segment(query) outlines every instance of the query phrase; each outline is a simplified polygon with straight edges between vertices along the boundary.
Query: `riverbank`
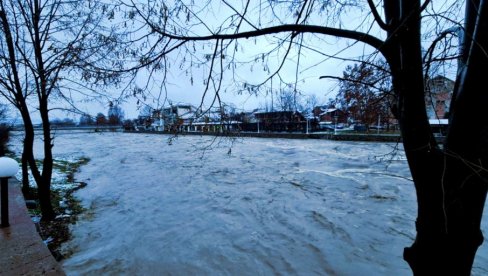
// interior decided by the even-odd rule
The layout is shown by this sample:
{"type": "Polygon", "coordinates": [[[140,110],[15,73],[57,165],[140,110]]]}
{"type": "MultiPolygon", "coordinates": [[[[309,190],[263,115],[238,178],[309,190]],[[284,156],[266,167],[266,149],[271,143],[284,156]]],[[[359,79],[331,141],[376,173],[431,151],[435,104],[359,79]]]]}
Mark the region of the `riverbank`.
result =
{"type": "Polygon", "coordinates": [[[323,139],[341,141],[360,141],[383,142],[401,142],[401,137],[399,133],[367,133],[337,132],[339,133],[327,132],[301,133],[273,132],[224,132],[226,133],[218,132],[178,132],[156,131],[123,131],[129,133],[161,134],[172,135],[179,135],[183,136],[187,135],[212,136],[246,137],[267,138],[305,139],[323,139]]]}
{"type": "Polygon", "coordinates": [[[0,275],[66,275],[59,264],[53,257],[43,241],[40,237],[32,220],[27,210],[23,195],[20,189],[20,183],[15,179],[9,179],[9,218],[10,226],[5,228],[0,228],[0,275]]]}
{"type": "MultiPolygon", "coordinates": [[[[51,185],[51,202],[54,210],[57,215],[55,219],[51,221],[41,221],[41,213],[37,190],[37,186],[31,174],[28,175],[28,190],[22,195],[21,188],[22,173],[20,169],[16,177],[12,179],[16,186],[14,191],[18,190],[21,196],[23,208],[27,218],[23,223],[27,224],[30,223],[35,231],[35,235],[50,254],[58,262],[66,257],[66,253],[61,254],[60,249],[61,245],[66,242],[71,238],[70,226],[76,223],[79,215],[85,210],[80,206],[80,202],[73,193],[87,185],[83,182],[76,181],[75,176],[81,166],[85,165],[89,162],[89,158],[76,154],[60,156],[56,153],[53,162],[53,171],[51,185]]],[[[10,139],[7,145],[8,150],[8,156],[14,159],[20,164],[21,162],[20,158],[23,146],[23,133],[16,131],[11,131],[10,139]]],[[[66,135],[69,132],[78,133],[80,131],[70,130],[56,134],[66,135]]],[[[4,257],[9,255],[3,255],[0,260],[1,264],[7,261],[4,257]]],[[[42,163],[39,159],[38,165],[42,170],[42,163]]],[[[42,147],[43,143],[39,143],[38,146],[42,147]]],[[[14,227],[12,231],[18,231],[14,227]]],[[[0,275],[3,275],[1,271],[0,269],[0,275]]]]}
{"type": "MultiPolygon", "coordinates": [[[[288,132],[242,132],[238,131],[218,132],[184,132],[164,131],[142,130],[124,130],[120,127],[60,127],[56,129],[57,134],[67,132],[71,133],[78,132],[85,132],[89,133],[104,132],[118,132],[133,133],[156,134],[160,134],[180,136],[190,135],[205,136],[247,137],[264,138],[306,139],[322,139],[340,141],[357,141],[380,142],[399,142],[403,141],[399,132],[376,132],[363,132],[341,131],[334,133],[333,131],[327,132],[298,133],[288,132]]],[[[440,136],[436,136],[437,142],[443,142],[444,137],[440,136]]]]}
{"type": "Polygon", "coordinates": [[[64,259],[65,257],[60,251],[60,246],[71,238],[71,234],[69,226],[77,222],[78,217],[84,210],[81,206],[79,200],[72,194],[88,184],[76,181],[74,175],[81,166],[89,162],[89,158],[83,157],[81,158],[67,160],[63,159],[55,159],[53,166],[53,177],[51,185],[51,200],[54,211],[57,215],[55,219],[51,221],[44,221],[40,220],[41,212],[37,196],[37,188],[35,183],[30,178],[30,191],[28,195],[24,195],[27,200],[36,201],[35,208],[29,209],[29,213],[36,225],[41,238],[57,261],[64,259]]]}

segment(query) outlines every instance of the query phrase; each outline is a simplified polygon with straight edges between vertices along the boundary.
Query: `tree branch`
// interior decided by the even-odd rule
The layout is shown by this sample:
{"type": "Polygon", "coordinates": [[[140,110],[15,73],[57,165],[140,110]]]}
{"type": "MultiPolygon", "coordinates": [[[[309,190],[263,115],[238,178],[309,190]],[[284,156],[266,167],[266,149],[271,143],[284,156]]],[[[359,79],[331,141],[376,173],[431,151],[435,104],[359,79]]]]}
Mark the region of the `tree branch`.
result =
{"type": "Polygon", "coordinates": [[[377,10],[372,0],[369,0],[367,1],[371,11],[375,19],[378,24],[383,30],[387,30],[389,27],[382,19],[377,10]]]}
{"type": "Polygon", "coordinates": [[[159,28],[150,22],[145,18],[146,22],[151,27],[153,31],[158,33],[163,36],[171,39],[187,41],[227,40],[247,38],[279,33],[290,32],[295,34],[306,33],[311,33],[327,35],[356,40],[367,44],[377,49],[385,55],[384,41],[381,40],[371,35],[364,33],[355,31],[312,25],[302,25],[288,24],[276,26],[238,33],[232,34],[215,34],[204,36],[187,36],[171,34],[159,28]]]}

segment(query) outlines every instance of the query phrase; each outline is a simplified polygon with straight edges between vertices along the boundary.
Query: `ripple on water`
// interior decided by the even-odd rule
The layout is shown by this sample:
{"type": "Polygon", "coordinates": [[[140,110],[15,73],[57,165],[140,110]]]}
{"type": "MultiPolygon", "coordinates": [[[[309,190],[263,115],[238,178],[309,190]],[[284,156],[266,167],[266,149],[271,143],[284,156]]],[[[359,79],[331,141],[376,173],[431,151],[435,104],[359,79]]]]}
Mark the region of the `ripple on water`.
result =
{"type": "MultiPolygon", "coordinates": [[[[222,142],[212,144],[213,149],[203,152],[202,147],[212,142],[212,137],[179,137],[168,144],[168,136],[118,133],[94,134],[57,135],[54,155],[90,157],[90,162],[82,167],[76,178],[89,184],[76,194],[93,215],[81,218],[72,228],[73,238],[66,246],[75,250],[62,264],[68,275],[243,275],[412,275],[401,256],[403,248],[411,243],[413,239],[416,204],[413,186],[406,178],[410,177],[407,164],[403,160],[381,163],[374,156],[387,156],[393,146],[387,144],[340,142],[322,140],[244,139],[232,145],[232,152],[228,155],[230,144],[222,142]],[[387,176],[393,172],[401,177],[387,176]]],[[[487,271],[486,249],[481,247],[472,274],[487,271]]],[[[483,229],[488,227],[484,219],[483,229]]]]}

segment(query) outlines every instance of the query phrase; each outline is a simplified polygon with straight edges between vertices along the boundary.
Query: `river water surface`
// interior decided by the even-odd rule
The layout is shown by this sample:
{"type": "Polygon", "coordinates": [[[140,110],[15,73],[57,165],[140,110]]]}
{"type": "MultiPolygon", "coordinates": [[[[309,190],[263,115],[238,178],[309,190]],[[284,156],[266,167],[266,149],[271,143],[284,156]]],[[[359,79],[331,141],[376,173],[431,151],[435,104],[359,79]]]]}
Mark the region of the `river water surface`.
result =
{"type": "MultiPolygon", "coordinates": [[[[407,264],[402,258],[403,248],[411,244],[415,236],[414,224],[416,213],[415,193],[401,146],[392,143],[342,142],[323,140],[302,140],[249,138],[232,140],[195,136],[181,136],[175,139],[164,135],[113,133],[68,133],[56,135],[54,150],[57,158],[89,157],[91,161],[76,174],[76,180],[85,182],[89,185],[75,193],[87,210],[72,227],[73,239],[64,246],[64,253],[73,253],[61,263],[68,275],[342,275],[412,275],[407,264]]],[[[488,274],[488,255],[485,243],[478,252],[473,275],[488,274]]],[[[484,218],[483,229],[488,225],[484,218]]]]}

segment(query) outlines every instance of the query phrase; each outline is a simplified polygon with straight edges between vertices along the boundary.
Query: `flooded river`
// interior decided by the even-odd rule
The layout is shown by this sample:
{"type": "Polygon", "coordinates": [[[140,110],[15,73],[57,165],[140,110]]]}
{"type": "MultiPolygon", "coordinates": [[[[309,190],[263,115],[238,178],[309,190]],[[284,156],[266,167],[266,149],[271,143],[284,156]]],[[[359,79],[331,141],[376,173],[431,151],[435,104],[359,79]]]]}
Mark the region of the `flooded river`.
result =
{"type": "MultiPolygon", "coordinates": [[[[320,140],[263,139],[255,138],[215,140],[211,137],[181,136],[175,139],[162,135],[116,133],[68,133],[57,135],[54,148],[55,156],[65,158],[88,157],[91,161],[82,168],[75,178],[89,185],[75,193],[87,210],[72,227],[73,239],[64,246],[64,253],[73,252],[62,264],[68,275],[343,275],[412,275],[402,258],[403,248],[410,245],[415,235],[414,223],[416,215],[415,192],[401,147],[393,143],[343,142],[320,140]]],[[[488,272],[488,255],[486,242],[478,252],[473,275],[482,275],[488,272]]],[[[485,218],[482,229],[488,225],[485,218]]]]}

